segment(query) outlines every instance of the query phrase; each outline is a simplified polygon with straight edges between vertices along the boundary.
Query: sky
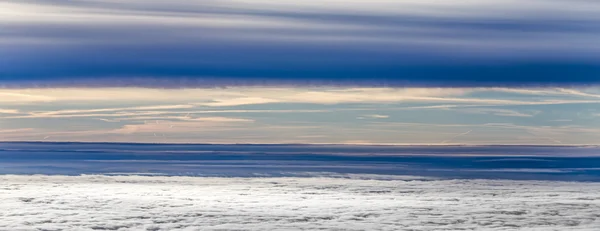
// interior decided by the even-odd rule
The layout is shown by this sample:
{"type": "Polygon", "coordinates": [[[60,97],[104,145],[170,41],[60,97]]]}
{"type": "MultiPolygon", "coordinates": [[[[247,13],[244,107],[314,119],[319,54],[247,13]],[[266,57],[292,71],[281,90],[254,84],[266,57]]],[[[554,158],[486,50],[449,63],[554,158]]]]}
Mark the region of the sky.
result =
{"type": "Polygon", "coordinates": [[[0,141],[63,141],[185,143],[309,143],[362,144],[515,144],[572,145],[600,144],[600,22],[600,3],[592,0],[496,0],[482,1],[460,0],[437,1],[378,0],[374,1],[308,0],[266,1],[262,0],[140,1],[86,0],[82,1],[0,0],[0,141]]]}
{"type": "Polygon", "coordinates": [[[318,87],[311,88],[253,87],[231,87],[226,88],[177,89],[120,88],[86,88],[3,89],[0,93],[0,138],[5,141],[79,141],[112,142],[191,143],[307,143],[338,144],[524,144],[571,145],[600,144],[600,88],[570,89],[554,88],[364,88],[318,87]]]}

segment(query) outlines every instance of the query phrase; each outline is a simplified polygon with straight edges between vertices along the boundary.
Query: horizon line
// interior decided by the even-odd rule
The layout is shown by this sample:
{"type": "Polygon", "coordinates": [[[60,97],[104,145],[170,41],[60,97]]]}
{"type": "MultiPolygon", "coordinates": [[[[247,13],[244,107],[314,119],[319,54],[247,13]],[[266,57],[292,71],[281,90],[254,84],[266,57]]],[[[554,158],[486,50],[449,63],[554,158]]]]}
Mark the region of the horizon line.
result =
{"type": "Polygon", "coordinates": [[[375,143],[372,144],[364,143],[351,144],[347,143],[184,143],[166,142],[162,143],[160,142],[156,143],[148,142],[113,142],[91,141],[0,141],[0,144],[14,143],[15,144],[19,143],[26,144],[28,143],[33,144],[114,144],[137,145],[207,145],[216,145],[239,146],[249,145],[264,146],[352,146],[361,147],[375,146],[398,147],[574,147],[572,148],[581,147],[594,147],[599,148],[600,144],[399,144],[387,144],[383,143],[379,144],[375,143]]]}

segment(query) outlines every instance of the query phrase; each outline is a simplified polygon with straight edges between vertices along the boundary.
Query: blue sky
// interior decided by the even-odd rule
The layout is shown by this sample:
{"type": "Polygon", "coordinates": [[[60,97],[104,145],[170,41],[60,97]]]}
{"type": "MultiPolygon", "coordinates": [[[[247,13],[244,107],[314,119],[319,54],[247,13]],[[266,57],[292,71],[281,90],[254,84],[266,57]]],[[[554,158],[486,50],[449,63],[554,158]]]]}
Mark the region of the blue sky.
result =
{"type": "Polygon", "coordinates": [[[192,143],[326,143],[349,144],[542,144],[565,145],[598,144],[600,140],[600,45],[600,2],[585,0],[565,1],[557,0],[421,1],[387,0],[368,1],[314,0],[248,1],[235,0],[169,1],[116,1],[102,0],[68,1],[23,0],[19,1],[0,1],[0,118],[0,141],[74,141],[192,143]]]}

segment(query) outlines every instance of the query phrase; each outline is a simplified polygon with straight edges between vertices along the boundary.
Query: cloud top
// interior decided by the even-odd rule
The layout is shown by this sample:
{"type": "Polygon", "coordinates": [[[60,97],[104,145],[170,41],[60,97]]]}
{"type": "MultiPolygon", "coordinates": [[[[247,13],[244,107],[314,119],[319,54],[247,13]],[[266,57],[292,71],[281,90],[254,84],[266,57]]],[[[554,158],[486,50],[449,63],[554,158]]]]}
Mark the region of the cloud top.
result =
{"type": "Polygon", "coordinates": [[[120,229],[143,230],[159,230],[190,229],[201,227],[205,230],[288,230],[306,229],[383,230],[409,229],[438,230],[442,229],[453,230],[471,229],[482,230],[504,230],[513,229],[544,230],[550,228],[565,230],[596,230],[599,225],[597,195],[600,185],[596,183],[586,183],[539,181],[523,182],[513,181],[465,180],[449,180],[439,181],[407,179],[377,180],[361,180],[359,175],[349,179],[324,177],[304,178],[211,178],[116,176],[17,176],[5,175],[0,177],[0,181],[3,217],[0,221],[0,227],[10,230],[35,229],[67,230],[88,229],[116,230],[120,229]]]}

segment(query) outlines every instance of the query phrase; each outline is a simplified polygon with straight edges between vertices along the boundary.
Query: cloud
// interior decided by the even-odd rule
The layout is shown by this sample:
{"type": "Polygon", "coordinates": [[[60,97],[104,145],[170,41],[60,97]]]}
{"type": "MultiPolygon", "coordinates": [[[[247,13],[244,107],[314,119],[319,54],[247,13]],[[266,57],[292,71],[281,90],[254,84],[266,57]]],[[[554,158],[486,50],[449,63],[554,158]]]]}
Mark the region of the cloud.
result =
{"type": "Polygon", "coordinates": [[[145,176],[103,176],[95,175],[73,176],[46,176],[40,175],[24,176],[4,175],[0,176],[3,203],[0,208],[5,211],[0,226],[10,230],[35,229],[67,230],[74,229],[108,229],[157,230],[192,229],[199,227],[209,230],[248,230],[343,229],[352,230],[397,229],[401,227],[408,229],[479,229],[492,230],[525,229],[596,230],[600,224],[597,218],[599,207],[595,202],[600,186],[596,183],[559,182],[553,181],[465,180],[440,180],[405,177],[356,175],[344,175],[340,178],[324,173],[313,173],[303,177],[275,178],[270,177],[254,178],[221,178],[145,176]]]}
{"type": "Polygon", "coordinates": [[[479,90],[486,91],[497,91],[501,92],[514,93],[528,95],[539,95],[572,96],[576,96],[588,98],[600,98],[600,94],[589,93],[584,90],[594,90],[594,88],[586,87],[588,88],[584,88],[578,89],[556,88],[534,88],[530,89],[524,88],[482,88],[479,90]]]}
{"type": "Polygon", "coordinates": [[[254,122],[254,120],[248,119],[237,118],[219,117],[197,117],[195,118],[189,117],[186,119],[183,120],[191,121],[195,121],[214,122],[254,122]]]}
{"type": "MultiPolygon", "coordinates": [[[[531,144],[554,144],[558,143],[567,144],[575,144],[585,137],[594,136],[600,132],[600,128],[587,126],[564,126],[524,125],[509,123],[486,123],[482,124],[476,123],[418,123],[396,122],[384,122],[372,121],[364,127],[373,129],[364,131],[371,134],[387,132],[396,136],[400,135],[395,131],[410,131],[415,133],[409,136],[403,137],[404,141],[412,140],[419,136],[421,140],[427,140],[428,143],[436,143],[440,140],[444,140],[447,143],[457,135],[463,134],[465,130],[472,130],[477,132],[477,136],[471,136],[463,142],[453,143],[454,144],[531,144]],[[423,131],[421,134],[414,132],[423,131]],[[580,134],[588,134],[583,136],[580,134]],[[529,135],[522,135],[525,133],[529,135]]],[[[596,142],[590,140],[590,144],[596,142]]]]}
{"type": "Polygon", "coordinates": [[[120,133],[124,134],[143,133],[179,133],[196,132],[210,130],[215,130],[215,128],[220,131],[228,130],[226,128],[235,128],[240,125],[238,124],[251,123],[255,120],[238,118],[216,117],[199,117],[195,118],[189,117],[185,117],[178,121],[162,121],[158,120],[150,121],[146,121],[142,124],[129,124],[125,125],[121,128],[108,132],[111,133],[120,133]]]}
{"type": "MultiPolygon", "coordinates": [[[[24,93],[10,92],[7,90],[0,90],[0,102],[43,102],[52,101],[53,99],[52,97],[37,95],[32,95],[24,93]]],[[[21,91],[23,92],[27,92],[26,89],[25,91],[21,91]]]]}
{"type": "Polygon", "coordinates": [[[549,121],[556,122],[570,122],[574,120],[570,119],[554,119],[556,120],[551,120],[549,121]]]}
{"type": "Polygon", "coordinates": [[[489,114],[498,116],[517,117],[533,117],[541,112],[539,111],[535,111],[527,113],[514,110],[505,109],[487,108],[463,108],[461,109],[457,109],[461,112],[469,113],[482,114],[489,114]]]}
{"type": "Polygon", "coordinates": [[[30,112],[25,115],[4,116],[3,119],[32,119],[55,118],[77,118],[112,117],[119,117],[115,119],[98,118],[99,120],[107,122],[114,122],[130,120],[171,120],[169,119],[182,120],[189,119],[187,115],[232,113],[239,114],[275,113],[279,114],[310,113],[324,113],[338,111],[359,111],[368,110],[370,109],[356,108],[349,108],[347,109],[334,109],[330,110],[308,109],[307,110],[297,109],[269,110],[237,110],[233,109],[227,110],[175,110],[171,111],[167,110],[163,111],[120,111],[112,113],[95,113],[73,114],[67,114],[53,113],[57,111],[42,111],[30,112]]]}
{"type": "MultiPolygon", "coordinates": [[[[58,102],[142,102],[162,103],[166,105],[141,106],[128,108],[111,108],[93,109],[61,110],[53,114],[67,114],[121,111],[178,109],[191,108],[195,106],[225,107],[258,104],[281,103],[302,103],[325,104],[358,103],[413,102],[456,104],[487,105],[546,105],[569,104],[589,104],[600,103],[600,100],[585,94],[577,94],[578,98],[564,98],[566,93],[544,98],[533,98],[523,95],[517,98],[500,96],[494,97],[478,97],[471,94],[495,92],[487,88],[357,88],[335,87],[302,88],[284,87],[233,87],[229,88],[183,89],[107,88],[70,88],[50,89],[46,88],[28,89],[2,89],[3,94],[20,95],[26,94],[30,97],[20,97],[4,99],[6,103],[31,103],[51,101],[58,102]],[[170,105],[164,103],[174,103],[170,105]]],[[[514,91],[527,94],[528,88],[514,91]]],[[[431,105],[426,107],[440,107],[440,105],[431,105]]],[[[574,89],[570,92],[581,92],[574,89]]]]}
{"type": "Polygon", "coordinates": [[[389,118],[389,116],[387,115],[373,114],[369,114],[371,115],[362,115],[364,116],[358,118],[362,118],[360,119],[365,118],[381,119],[389,118]]]}
{"type": "Polygon", "coordinates": [[[16,109],[1,109],[0,107],[0,114],[20,114],[20,111],[16,109]]]}
{"type": "Polygon", "coordinates": [[[447,140],[442,141],[441,143],[444,144],[448,143],[457,138],[463,136],[470,134],[473,130],[469,130],[469,131],[462,133],[456,135],[447,140]]]}
{"type": "Polygon", "coordinates": [[[215,101],[217,102],[200,103],[199,105],[218,107],[229,106],[249,105],[254,104],[259,104],[274,103],[281,102],[275,99],[262,98],[258,97],[245,97],[243,98],[237,98],[225,100],[226,99],[220,100],[215,101]]]}
{"type": "Polygon", "coordinates": [[[566,89],[563,88],[559,89],[560,92],[571,95],[582,96],[587,97],[600,98],[600,94],[594,94],[588,93],[573,89],[566,89]]]}
{"type": "MultiPolygon", "coordinates": [[[[10,96],[8,97],[1,97],[0,102],[11,103],[59,102],[73,102],[90,101],[94,102],[109,101],[115,101],[119,102],[128,101],[145,102],[149,101],[156,102],[191,101],[195,99],[199,101],[202,100],[211,100],[217,97],[238,97],[241,95],[233,91],[229,91],[221,89],[158,89],[136,88],[128,88],[124,87],[116,88],[39,88],[17,89],[0,89],[0,95],[10,96]]],[[[157,105],[152,107],[169,107],[172,105],[157,105]]]]}
{"type": "MultiPolygon", "coordinates": [[[[159,105],[155,106],[136,106],[132,107],[110,108],[87,109],[71,110],[64,110],[42,111],[34,111],[27,113],[28,115],[8,117],[9,118],[60,118],[83,117],[113,116],[121,116],[144,115],[161,114],[161,111],[152,111],[155,110],[161,110],[184,109],[193,108],[193,105],[159,105]],[[113,114],[102,114],[96,112],[117,112],[113,114]]],[[[167,113],[169,111],[163,111],[163,113],[167,113]]]]}
{"type": "Polygon", "coordinates": [[[73,114],[88,113],[103,112],[126,111],[137,111],[158,110],[181,109],[191,108],[195,107],[192,105],[158,105],[154,106],[137,106],[133,107],[111,108],[90,109],[74,110],[61,110],[42,112],[31,112],[31,114],[36,115],[52,115],[73,114]]]}
{"type": "Polygon", "coordinates": [[[548,140],[551,142],[558,144],[562,144],[563,142],[559,140],[549,136],[547,134],[535,132],[536,131],[527,131],[528,133],[540,138],[548,140]]]}
{"type": "Polygon", "coordinates": [[[293,0],[277,1],[173,1],[169,4],[144,1],[119,2],[104,0],[78,2],[66,1],[29,0],[16,2],[1,2],[0,7],[7,10],[0,16],[4,29],[0,36],[0,48],[7,54],[0,63],[0,85],[12,87],[35,86],[140,86],[157,88],[194,86],[263,85],[329,85],[460,86],[497,86],[597,84],[599,45],[597,47],[599,3],[592,1],[578,1],[576,5],[563,1],[524,0],[491,0],[484,2],[458,0],[417,2],[385,0],[368,2],[328,0],[318,2],[293,0]]]}
{"type": "Polygon", "coordinates": [[[17,129],[1,129],[0,132],[1,133],[3,134],[8,133],[8,134],[22,132],[27,132],[35,130],[32,128],[19,128],[17,129]]]}

